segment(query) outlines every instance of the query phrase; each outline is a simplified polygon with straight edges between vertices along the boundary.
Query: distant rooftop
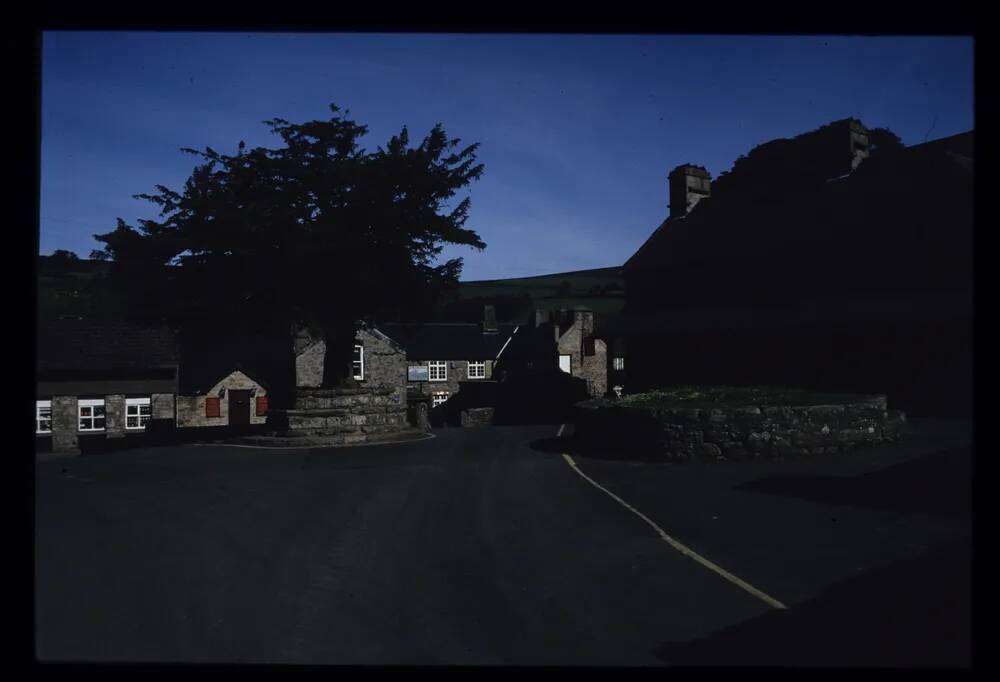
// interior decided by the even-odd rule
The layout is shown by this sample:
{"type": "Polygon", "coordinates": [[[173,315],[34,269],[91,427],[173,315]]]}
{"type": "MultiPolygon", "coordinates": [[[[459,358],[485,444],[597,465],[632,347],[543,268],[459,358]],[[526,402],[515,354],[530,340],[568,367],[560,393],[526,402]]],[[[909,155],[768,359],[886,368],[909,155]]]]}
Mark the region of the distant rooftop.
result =
{"type": "Polygon", "coordinates": [[[378,329],[401,345],[406,350],[407,358],[414,360],[493,360],[514,331],[516,325],[506,324],[499,324],[496,332],[484,332],[482,323],[386,323],[377,325],[378,329]]]}

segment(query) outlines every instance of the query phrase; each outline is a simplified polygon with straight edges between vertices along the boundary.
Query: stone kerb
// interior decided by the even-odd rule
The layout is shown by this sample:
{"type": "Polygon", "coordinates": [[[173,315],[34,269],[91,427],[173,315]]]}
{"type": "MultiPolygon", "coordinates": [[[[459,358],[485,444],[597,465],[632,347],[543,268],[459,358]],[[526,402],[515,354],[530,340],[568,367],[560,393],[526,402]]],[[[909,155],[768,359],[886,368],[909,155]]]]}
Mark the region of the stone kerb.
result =
{"type": "Polygon", "coordinates": [[[901,412],[887,409],[886,396],[853,396],[841,403],[808,405],[717,405],[697,407],[662,405],[637,405],[600,398],[579,403],[575,408],[577,433],[589,441],[604,445],[625,444],[652,448],[670,459],[736,460],[829,454],[898,439],[906,416],[901,412]]]}

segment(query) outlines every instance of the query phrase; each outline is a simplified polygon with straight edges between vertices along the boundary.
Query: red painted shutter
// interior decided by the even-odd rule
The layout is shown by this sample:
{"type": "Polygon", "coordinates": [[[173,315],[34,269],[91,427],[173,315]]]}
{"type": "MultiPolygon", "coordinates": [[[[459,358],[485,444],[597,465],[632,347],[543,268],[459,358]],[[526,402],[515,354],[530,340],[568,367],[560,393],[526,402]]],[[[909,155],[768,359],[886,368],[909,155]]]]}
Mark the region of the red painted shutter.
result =
{"type": "Polygon", "coordinates": [[[216,397],[207,397],[205,401],[206,417],[221,417],[221,405],[220,398],[216,397]]]}
{"type": "Polygon", "coordinates": [[[267,397],[256,397],[256,416],[266,416],[268,407],[268,401],[267,397]]]}

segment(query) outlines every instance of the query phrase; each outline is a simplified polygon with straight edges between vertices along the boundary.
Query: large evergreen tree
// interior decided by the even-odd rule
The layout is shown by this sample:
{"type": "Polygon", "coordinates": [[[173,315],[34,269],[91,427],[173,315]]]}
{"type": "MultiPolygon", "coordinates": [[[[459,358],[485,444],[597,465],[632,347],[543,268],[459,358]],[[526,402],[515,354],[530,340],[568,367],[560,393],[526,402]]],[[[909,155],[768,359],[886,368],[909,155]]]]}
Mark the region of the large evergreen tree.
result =
{"type": "Polygon", "coordinates": [[[112,261],[112,278],[133,316],[209,333],[272,333],[305,323],[322,331],[327,339],[326,384],[335,384],[348,373],[357,320],[374,317],[408,317],[422,314],[440,291],[456,283],[462,267],[461,258],[438,263],[443,244],[486,247],[476,232],[465,227],[470,205],[467,197],[452,206],[456,194],[484,172],[476,160],[477,143],[461,148],[459,139],[449,139],[440,123],[416,146],[411,146],[406,128],[374,151],[367,151],[358,144],[368,128],[351,120],[334,104],[329,119],[295,124],[279,118],[264,122],[285,144],[277,148],[247,148],[241,141],[234,156],[212,150],[183,149],[201,159],[180,193],[158,184],[156,193],[135,195],[160,206],[160,220],[142,220],[136,229],[119,219],[116,230],[94,237],[106,246],[95,255],[112,261]]]}

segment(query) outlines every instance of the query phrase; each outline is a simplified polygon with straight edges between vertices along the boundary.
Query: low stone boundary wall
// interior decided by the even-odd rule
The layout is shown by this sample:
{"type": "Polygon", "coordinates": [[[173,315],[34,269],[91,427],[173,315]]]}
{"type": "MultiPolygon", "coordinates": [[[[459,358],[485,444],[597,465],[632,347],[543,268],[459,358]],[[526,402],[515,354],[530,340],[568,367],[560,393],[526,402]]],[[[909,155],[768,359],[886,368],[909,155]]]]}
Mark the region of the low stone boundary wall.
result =
{"type": "Polygon", "coordinates": [[[797,406],[728,406],[720,404],[711,408],[695,408],[628,405],[600,398],[575,405],[575,432],[586,441],[604,445],[624,445],[651,448],[664,453],[666,459],[739,460],[838,453],[861,446],[897,440],[906,417],[901,411],[888,410],[886,396],[868,396],[840,404],[797,406]]]}
{"type": "Polygon", "coordinates": [[[276,434],[285,437],[297,437],[323,436],[338,442],[349,443],[366,442],[370,435],[398,432],[408,428],[405,389],[379,388],[297,388],[293,408],[285,410],[273,409],[269,423],[275,426],[276,434]]]}
{"type": "Polygon", "coordinates": [[[484,427],[492,425],[494,414],[494,408],[472,408],[464,410],[460,414],[460,422],[462,427],[484,427]]]}

